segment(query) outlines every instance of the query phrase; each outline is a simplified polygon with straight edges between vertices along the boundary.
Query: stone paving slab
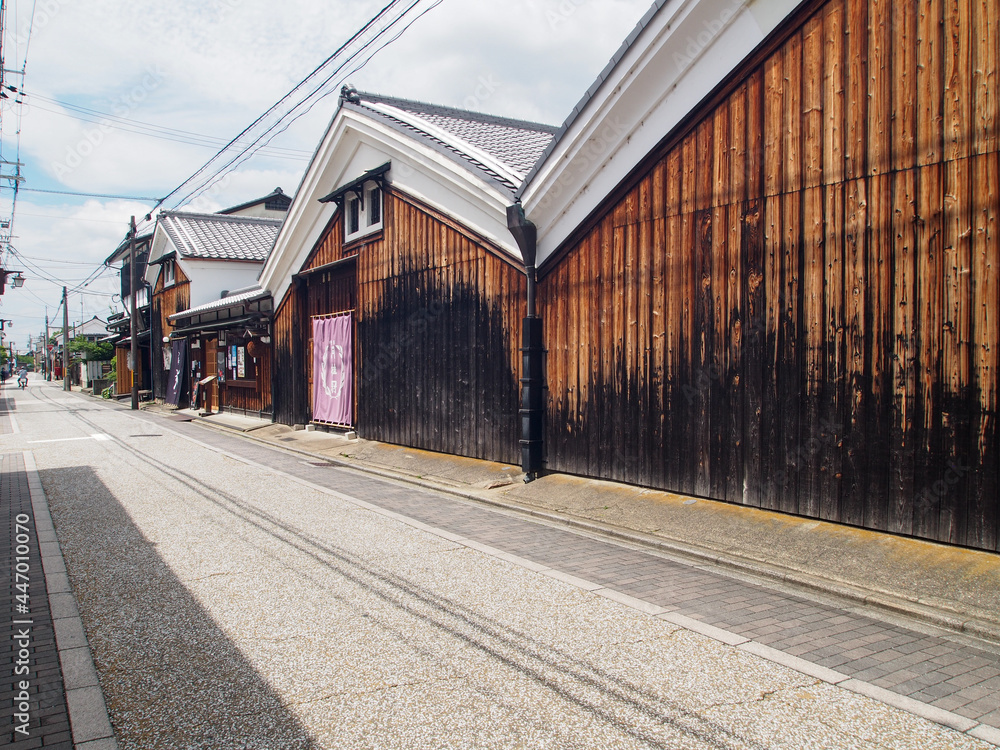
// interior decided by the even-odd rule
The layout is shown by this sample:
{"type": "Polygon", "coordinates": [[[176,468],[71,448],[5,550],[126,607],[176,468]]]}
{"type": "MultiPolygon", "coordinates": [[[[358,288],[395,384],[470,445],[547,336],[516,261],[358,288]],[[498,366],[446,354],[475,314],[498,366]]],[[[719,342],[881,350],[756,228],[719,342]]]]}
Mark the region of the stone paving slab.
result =
{"type": "MultiPolygon", "coordinates": [[[[7,578],[0,590],[0,703],[0,746],[14,750],[23,748],[116,750],[117,746],[106,709],[46,501],[31,452],[0,454],[0,517],[5,534],[0,540],[0,567],[7,578]],[[17,719],[15,698],[21,694],[21,680],[28,681],[27,724],[17,719]],[[21,645],[14,636],[26,633],[29,639],[27,664],[21,664],[21,645]],[[28,564],[27,589],[17,587],[25,583],[17,575],[17,564],[28,564]],[[19,673],[26,666],[27,674],[19,673]]],[[[0,419],[0,424],[11,423],[11,419],[0,419]]]]}
{"type": "MultiPolygon", "coordinates": [[[[4,578],[0,606],[0,738],[0,745],[7,747],[72,747],[68,734],[70,725],[52,619],[46,588],[27,473],[23,456],[20,452],[0,455],[0,528],[0,565],[4,578]],[[28,682],[28,721],[16,720],[15,699],[21,692],[21,681],[28,682]],[[22,644],[14,640],[20,632],[29,635],[24,644],[30,656],[21,664],[22,644]],[[26,579],[17,577],[18,563],[28,571],[26,579]]],[[[9,422],[0,418],[0,424],[9,422]]]]}
{"type": "MultiPolygon", "coordinates": [[[[774,661],[799,665],[804,672],[910,710],[938,722],[987,740],[1000,730],[1000,658],[987,644],[931,632],[920,626],[909,627],[871,617],[851,606],[820,601],[647,551],[552,526],[470,502],[314,462],[266,446],[189,424],[172,424],[170,429],[249,461],[274,469],[468,541],[469,546],[528,561],[538,570],[558,572],[559,576],[586,589],[615,591],[642,602],[641,608],[660,607],[665,614],[703,624],[707,633],[716,632],[724,642],[742,641],[741,648],[776,654],[774,661]]],[[[164,418],[146,414],[139,418],[157,421],[164,418]]]]}

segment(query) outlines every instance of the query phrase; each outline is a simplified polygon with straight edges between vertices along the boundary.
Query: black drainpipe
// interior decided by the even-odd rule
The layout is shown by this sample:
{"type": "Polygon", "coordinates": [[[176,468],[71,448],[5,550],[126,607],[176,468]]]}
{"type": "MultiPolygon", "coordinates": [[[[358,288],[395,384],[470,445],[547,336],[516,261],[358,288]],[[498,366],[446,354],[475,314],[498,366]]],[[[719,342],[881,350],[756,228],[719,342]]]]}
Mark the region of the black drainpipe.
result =
{"type": "Polygon", "coordinates": [[[519,247],[525,266],[527,281],[527,313],[522,326],[522,348],[521,407],[519,411],[521,423],[521,465],[527,482],[534,481],[542,467],[543,447],[543,422],[544,354],[542,332],[542,319],[536,315],[536,271],[535,267],[537,230],[534,224],[526,219],[521,203],[519,201],[507,208],[507,224],[519,247]]]}

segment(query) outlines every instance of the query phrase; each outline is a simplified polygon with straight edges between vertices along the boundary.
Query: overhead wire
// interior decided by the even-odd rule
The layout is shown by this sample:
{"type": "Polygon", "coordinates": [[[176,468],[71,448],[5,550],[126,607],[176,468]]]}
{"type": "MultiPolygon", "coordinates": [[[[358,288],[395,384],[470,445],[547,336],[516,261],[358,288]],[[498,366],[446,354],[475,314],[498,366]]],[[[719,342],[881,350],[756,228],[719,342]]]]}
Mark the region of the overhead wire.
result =
{"type": "Polygon", "coordinates": [[[124,200],[133,200],[143,202],[153,202],[161,200],[156,197],[131,196],[75,191],[64,191],[34,188],[22,188],[23,191],[41,193],[47,194],[102,198],[124,200]]]}
{"type": "MultiPolygon", "coordinates": [[[[294,122],[312,110],[315,105],[332,91],[320,93],[355,57],[377,41],[379,37],[386,33],[409,13],[422,0],[414,0],[404,12],[380,31],[378,35],[364,44],[359,50],[346,60],[307,96],[290,110],[283,120],[277,122],[258,137],[255,143],[270,135],[259,148],[264,148],[276,137],[287,130],[294,122]],[[306,108],[297,114],[296,110],[307,104],[306,108]],[[280,130],[272,132],[280,126],[280,130]]],[[[391,38],[369,54],[366,59],[345,75],[339,77],[332,87],[333,91],[352,75],[363,68],[377,53],[395,41],[418,20],[439,5],[444,0],[435,0],[432,4],[413,18],[391,38]]],[[[222,168],[210,182],[182,200],[195,199],[215,184],[255,155],[256,151],[244,150],[222,168]]]]}
{"type": "MultiPolygon", "coordinates": [[[[313,95],[317,89],[294,104],[291,109],[284,113],[248,146],[244,147],[222,167],[216,168],[213,164],[226,158],[225,154],[236,144],[282,105],[289,100],[301,89],[305,87],[346,50],[360,39],[397,5],[403,4],[406,0],[392,0],[384,7],[357,32],[317,67],[304,79],[283,96],[271,107],[240,132],[235,138],[186,180],[179,185],[165,197],[162,203],[166,202],[183,191],[189,185],[197,184],[177,201],[172,201],[171,205],[179,205],[196,194],[202,192],[207,184],[218,178],[219,173],[252,148],[265,136],[313,95]],[[210,169],[215,170],[199,184],[195,183],[199,177],[210,169]]],[[[351,53],[346,61],[340,64],[339,70],[408,13],[422,0],[413,0],[406,9],[381,29],[357,51],[351,53]]],[[[329,83],[328,77],[319,88],[329,83]]]]}
{"type": "MultiPolygon", "coordinates": [[[[226,142],[222,138],[159,126],[144,122],[116,116],[64,102],[37,94],[32,94],[31,98],[53,103],[63,109],[56,109],[36,104],[32,105],[36,109],[65,117],[122,131],[173,142],[208,148],[218,148],[226,142]]],[[[306,160],[311,154],[306,150],[280,147],[271,147],[266,155],[275,158],[306,160]]]]}
{"type": "MultiPolygon", "coordinates": [[[[211,169],[211,173],[185,195],[171,203],[173,207],[201,194],[251,157],[266,149],[264,156],[291,155],[284,158],[301,158],[294,155],[296,150],[269,146],[271,141],[314,107],[316,103],[332,92],[324,90],[336,76],[353,63],[402,21],[422,0],[392,0],[306,77],[220,149],[201,167],[163,198],[128,196],[34,189],[33,192],[155,202],[148,215],[167,202],[211,169]],[[401,4],[407,6],[379,29],[357,49],[352,52],[304,96],[300,96],[294,104],[248,143],[244,138],[302,89],[307,87],[333,62],[401,4]],[[238,151],[226,164],[213,169],[213,163],[226,160],[226,153],[234,149],[238,151]]],[[[209,145],[209,136],[124,119],[39,96],[45,100],[78,112],[82,121],[87,117],[100,117],[121,129],[170,140],[187,140],[194,145],[209,145]]],[[[432,5],[407,22],[392,38],[379,44],[362,62],[351,70],[350,75],[364,67],[377,53],[396,40],[419,19],[443,1],[436,0],[432,5]]],[[[97,296],[112,296],[101,292],[83,291],[109,269],[102,264],[84,280],[66,291],[97,296]]],[[[34,264],[30,265],[48,281],[59,284],[63,283],[34,264]]],[[[26,264],[30,263],[17,255],[26,264]]]]}
{"type": "MultiPolygon", "coordinates": [[[[17,211],[17,202],[21,179],[20,168],[20,150],[23,116],[23,94],[28,56],[34,25],[35,14],[37,7],[37,0],[33,0],[20,72],[20,88],[4,84],[3,77],[5,71],[4,56],[0,53],[0,87],[4,88],[17,94],[12,106],[16,107],[16,120],[14,174],[11,178],[13,195],[11,202],[10,218],[7,224],[8,238],[13,234],[17,211]]],[[[6,34],[5,19],[6,15],[4,11],[0,16],[0,50],[6,34]]],[[[6,261],[6,252],[9,248],[9,242],[0,252],[0,265],[4,265],[6,261]]],[[[2,153],[2,121],[0,121],[0,153],[2,153]]],[[[18,7],[15,3],[15,26],[17,22],[16,14],[18,7]]],[[[15,60],[18,53],[15,36],[15,60]]]]}

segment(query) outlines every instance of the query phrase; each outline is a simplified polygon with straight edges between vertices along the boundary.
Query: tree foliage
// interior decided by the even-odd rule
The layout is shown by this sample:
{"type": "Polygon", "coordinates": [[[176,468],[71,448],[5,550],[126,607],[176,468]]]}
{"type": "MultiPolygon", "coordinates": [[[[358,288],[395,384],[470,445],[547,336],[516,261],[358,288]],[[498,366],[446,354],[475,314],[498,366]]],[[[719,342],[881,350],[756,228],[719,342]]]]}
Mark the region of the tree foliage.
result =
{"type": "Polygon", "coordinates": [[[115,353],[115,348],[111,343],[105,342],[92,342],[83,337],[76,337],[69,342],[69,352],[82,354],[83,359],[91,361],[106,361],[111,360],[115,353]]]}

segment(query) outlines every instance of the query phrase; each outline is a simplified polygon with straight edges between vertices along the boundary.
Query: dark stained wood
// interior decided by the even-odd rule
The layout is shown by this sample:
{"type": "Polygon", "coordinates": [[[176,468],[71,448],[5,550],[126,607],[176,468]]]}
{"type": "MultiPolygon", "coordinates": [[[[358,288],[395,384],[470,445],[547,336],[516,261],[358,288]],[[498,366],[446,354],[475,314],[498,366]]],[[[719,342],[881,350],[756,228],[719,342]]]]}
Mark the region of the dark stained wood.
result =
{"type": "Polygon", "coordinates": [[[519,332],[524,310],[524,272],[513,259],[453,220],[396,190],[385,194],[383,232],[343,247],[341,222],[336,214],[309,256],[298,279],[276,310],[274,326],[275,349],[274,406],[276,420],[291,424],[311,419],[311,317],[354,309],[356,428],[362,437],[425,449],[513,463],[519,462],[518,380],[520,371],[519,332]]]}
{"type": "Polygon", "coordinates": [[[773,501],[763,490],[771,476],[772,468],[763,464],[761,451],[763,395],[765,373],[766,311],[766,289],[763,264],[763,200],[750,199],[742,203],[742,230],[741,245],[744,270],[742,306],[751,325],[746,334],[745,369],[744,438],[746,446],[745,484],[747,488],[743,495],[743,503],[757,507],[771,505],[773,501]]]}
{"type": "Polygon", "coordinates": [[[999,537],[997,383],[1000,364],[997,219],[1000,14],[995,3],[967,0],[892,3],[887,0],[831,0],[811,7],[764,52],[751,58],[656,150],[542,269],[540,289],[548,350],[548,468],[630,481],[818,518],[997,551],[999,537]]]}
{"type": "Polygon", "coordinates": [[[897,173],[894,177],[893,192],[893,315],[892,382],[896,384],[893,394],[890,428],[888,514],[886,531],[911,535],[913,528],[914,480],[914,445],[917,398],[917,290],[915,284],[917,273],[917,223],[916,172],[912,169],[897,173]]]}
{"type": "Polygon", "coordinates": [[[972,458],[968,465],[977,465],[981,468],[970,477],[969,498],[969,526],[965,543],[971,546],[984,549],[997,549],[1000,529],[990,522],[991,515],[1000,522],[996,499],[1000,490],[1000,446],[997,441],[998,380],[1000,376],[1000,347],[996,343],[1000,334],[1000,289],[996,275],[1000,262],[1000,229],[997,225],[998,207],[988,187],[1000,184],[1000,168],[995,152],[976,157],[974,161],[972,207],[973,235],[971,272],[975,280],[972,302],[972,371],[978,387],[970,393],[970,412],[978,417],[970,426],[971,445],[967,448],[972,458]]]}
{"type": "Polygon", "coordinates": [[[892,315],[894,306],[892,296],[892,212],[891,181],[889,175],[879,174],[869,180],[868,204],[867,269],[868,288],[867,313],[869,320],[869,335],[866,340],[865,375],[869,393],[866,433],[867,457],[867,488],[865,495],[863,526],[881,531],[888,530],[888,495],[889,459],[886,453],[890,440],[891,409],[895,385],[892,380],[892,315]]]}
{"type": "Polygon", "coordinates": [[[1000,68],[1000,9],[994,0],[972,0],[972,27],[974,31],[971,35],[972,52],[971,111],[973,134],[972,153],[979,155],[997,152],[998,134],[997,129],[1000,125],[1000,93],[997,88],[1000,68]]]}
{"type": "Polygon", "coordinates": [[[165,287],[161,275],[152,291],[150,328],[152,345],[151,350],[151,382],[154,399],[165,399],[167,394],[167,385],[169,377],[169,370],[164,370],[163,337],[168,336],[174,327],[169,320],[169,316],[190,308],[190,282],[180,268],[176,268],[174,284],[165,287]]]}
{"type": "Polygon", "coordinates": [[[913,533],[920,537],[939,539],[939,517],[941,509],[941,495],[934,487],[941,477],[944,464],[941,448],[942,401],[941,397],[943,305],[943,186],[941,165],[934,163],[917,171],[918,202],[917,207],[917,286],[918,386],[917,424],[914,443],[915,451],[914,485],[917,491],[914,507],[913,533]]]}

